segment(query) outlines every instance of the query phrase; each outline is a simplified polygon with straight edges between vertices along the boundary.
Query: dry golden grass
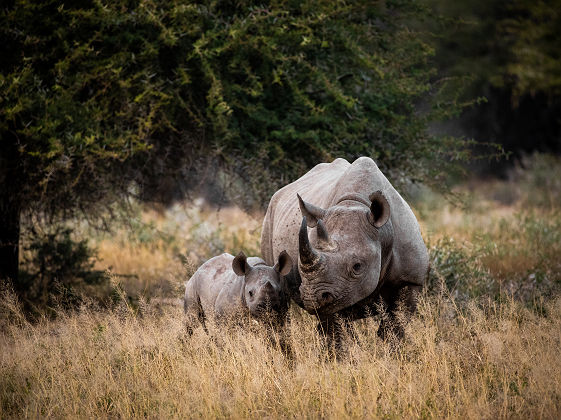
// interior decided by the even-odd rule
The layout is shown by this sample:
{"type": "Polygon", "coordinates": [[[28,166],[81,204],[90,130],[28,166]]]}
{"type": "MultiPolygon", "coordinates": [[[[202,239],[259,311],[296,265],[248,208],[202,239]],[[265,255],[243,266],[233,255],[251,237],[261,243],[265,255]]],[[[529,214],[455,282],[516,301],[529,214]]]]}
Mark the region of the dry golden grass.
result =
{"type": "Polygon", "coordinates": [[[476,305],[460,310],[452,298],[443,295],[423,296],[418,313],[407,328],[407,339],[397,347],[376,339],[376,321],[357,322],[346,340],[344,360],[331,360],[315,330],[314,319],[298,311],[292,311],[291,338],[295,351],[293,363],[289,362],[278,349],[269,346],[261,335],[237,329],[222,332],[212,328],[209,336],[199,327],[191,337],[185,337],[180,307],[143,306],[142,315],[136,315],[125,305],[108,312],[85,307],[75,314],[62,314],[57,320],[28,324],[21,315],[8,292],[2,296],[3,323],[0,338],[0,417],[104,418],[109,417],[202,418],[294,418],[558,418],[561,412],[561,299],[544,304],[541,315],[513,301],[476,305]]]}
{"type": "Polygon", "coordinates": [[[161,211],[146,209],[141,212],[132,233],[130,227],[119,229],[113,234],[93,243],[99,253],[95,268],[99,270],[109,270],[114,274],[124,274],[120,281],[122,287],[130,294],[159,295],[177,291],[178,287],[186,281],[198,266],[208,259],[223,252],[229,252],[235,255],[242,249],[249,255],[259,255],[259,243],[262,215],[251,216],[236,207],[224,207],[218,210],[203,205],[195,206],[182,205],[178,204],[169,209],[161,211]]]}

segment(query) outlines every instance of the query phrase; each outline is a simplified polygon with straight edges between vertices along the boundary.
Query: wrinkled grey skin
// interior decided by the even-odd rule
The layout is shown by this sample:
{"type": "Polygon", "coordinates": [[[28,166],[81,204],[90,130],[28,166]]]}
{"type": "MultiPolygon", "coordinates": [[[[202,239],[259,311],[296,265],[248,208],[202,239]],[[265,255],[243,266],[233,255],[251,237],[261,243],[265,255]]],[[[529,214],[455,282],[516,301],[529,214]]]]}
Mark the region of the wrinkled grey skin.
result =
{"type": "Polygon", "coordinates": [[[352,164],[343,159],[337,159],[330,163],[319,164],[299,179],[276,192],[271,199],[263,224],[261,247],[263,258],[270,264],[274,255],[284,248],[297,264],[286,278],[290,296],[297,304],[319,318],[321,330],[325,333],[335,333],[336,317],[346,321],[377,314],[380,301],[385,304],[388,316],[383,319],[378,334],[384,338],[390,331],[401,337],[403,327],[395,319],[399,308],[405,309],[405,314],[415,311],[416,295],[424,283],[429,269],[428,253],[421,236],[418,223],[410,208],[370,158],[361,157],[352,164]]]}
{"type": "Polygon", "coordinates": [[[279,256],[278,261],[273,267],[267,265],[260,257],[247,257],[241,252],[235,258],[227,253],[214,257],[203,264],[187,282],[184,300],[184,309],[187,316],[188,330],[191,331],[193,320],[198,318],[205,328],[205,319],[210,316],[217,321],[238,321],[249,315],[255,319],[268,321],[280,325],[284,324],[289,303],[288,297],[282,282],[282,276],[288,274],[292,268],[292,260],[284,250],[279,256]]]}

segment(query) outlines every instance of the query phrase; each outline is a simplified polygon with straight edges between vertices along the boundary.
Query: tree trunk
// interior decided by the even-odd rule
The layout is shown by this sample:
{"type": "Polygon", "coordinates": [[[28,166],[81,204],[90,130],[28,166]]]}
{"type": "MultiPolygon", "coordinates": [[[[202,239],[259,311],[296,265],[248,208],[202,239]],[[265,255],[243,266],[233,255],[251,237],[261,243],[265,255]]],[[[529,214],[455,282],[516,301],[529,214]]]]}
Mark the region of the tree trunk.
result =
{"type": "Polygon", "coordinates": [[[22,173],[17,138],[9,132],[4,132],[0,134],[0,281],[10,279],[17,290],[21,289],[18,280],[19,250],[21,204],[22,173]]]}
{"type": "Polygon", "coordinates": [[[17,199],[12,200],[9,196],[9,191],[1,185],[2,190],[0,193],[0,280],[10,279],[16,289],[19,289],[18,278],[19,248],[20,224],[20,207],[17,199]]]}

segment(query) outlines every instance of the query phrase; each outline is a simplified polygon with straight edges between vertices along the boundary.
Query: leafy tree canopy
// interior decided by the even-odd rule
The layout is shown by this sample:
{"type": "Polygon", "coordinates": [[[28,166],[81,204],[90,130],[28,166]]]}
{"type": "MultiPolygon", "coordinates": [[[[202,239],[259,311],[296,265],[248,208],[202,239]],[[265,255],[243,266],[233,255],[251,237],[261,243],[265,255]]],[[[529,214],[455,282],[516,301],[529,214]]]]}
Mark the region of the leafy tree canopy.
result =
{"type": "MultiPolygon", "coordinates": [[[[425,132],[429,120],[458,111],[455,100],[441,101],[438,94],[441,84],[431,82],[435,75],[431,61],[434,52],[414,23],[431,16],[413,0],[359,1],[223,1],[87,0],[68,2],[49,0],[12,0],[2,6],[0,21],[1,46],[0,103],[0,200],[5,226],[16,226],[20,214],[34,209],[51,214],[79,210],[87,211],[131,192],[131,181],[141,193],[158,191],[163,178],[188,185],[198,162],[212,160],[243,178],[248,195],[259,191],[264,204],[274,187],[294,179],[316,163],[342,157],[352,160],[361,155],[371,155],[395,182],[412,179],[440,182],[450,162],[466,156],[462,140],[433,137],[425,132]]],[[[0,249],[13,246],[14,229],[0,232],[0,249]]]]}
{"type": "Polygon", "coordinates": [[[81,1],[68,4],[57,1],[19,1],[3,9],[2,23],[4,60],[0,82],[2,93],[0,128],[6,143],[15,142],[26,205],[58,202],[63,198],[66,206],[78,198],[96,202],[107,175],[115,181],[139,177],[126,163],[139,154],[144,159],[171,146],[186,159],[208,152],[233,165],[261,160],[274,174],[291,178],[317,162],[338,157],[374,156],[385,169],[408,176],[425,175],[421,159],[442,144],[424,133],[427,115],[415,115],[415,106],[420,97],[430,91],[432,48],[407,26],[416,14],[425,13],[410,1],[352,2],[311,1],[307,2],[276,1],[264,6],[252,1],[230,2],[81,1]]]}

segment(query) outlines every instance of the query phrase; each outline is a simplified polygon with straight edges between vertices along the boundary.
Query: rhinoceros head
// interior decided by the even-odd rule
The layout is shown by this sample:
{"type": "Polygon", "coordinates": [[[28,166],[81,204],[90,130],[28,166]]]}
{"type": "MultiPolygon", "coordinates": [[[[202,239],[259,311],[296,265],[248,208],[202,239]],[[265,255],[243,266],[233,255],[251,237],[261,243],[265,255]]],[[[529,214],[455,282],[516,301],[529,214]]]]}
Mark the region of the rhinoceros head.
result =
{"type": "Polygon", "coordinates": [[[328,209],[323,209],[306,202],[298,195],[303,218],[299,234],[299,263],[298,267],[302,281],[300,288],[300,296],[306,309],[311,313],[322,315],[332,314],[350,306],[371,295],[378,285],[385,261],[393,240],[393,230],[390,219],[390,206],[383,194],[379,191],[370,194],[369,200],[356,196],[340,200],[338,204],[328,209]],[[307,226],[314,228],[308,237],[307,226]]]}
{"type": "Polygon", "coordinates": [[[292,260],[286,251],[282,251],[279,256],[276,264],[272,267],[265,265],[259,265],[251,266],[247,261],[245,254],[241,252],[236,256],[232,262],[232,267],[237,276],[244,276],[244,299],[251,315],[258,318],[285,314],[288,309],[289,302],[281,277],[287,275],[291,270],[293,265],[292,260]]]}

